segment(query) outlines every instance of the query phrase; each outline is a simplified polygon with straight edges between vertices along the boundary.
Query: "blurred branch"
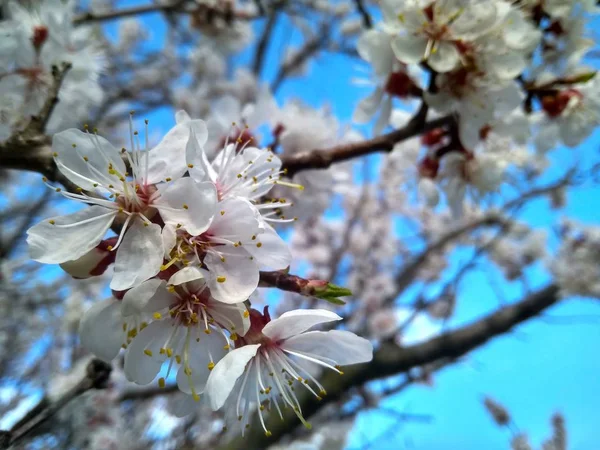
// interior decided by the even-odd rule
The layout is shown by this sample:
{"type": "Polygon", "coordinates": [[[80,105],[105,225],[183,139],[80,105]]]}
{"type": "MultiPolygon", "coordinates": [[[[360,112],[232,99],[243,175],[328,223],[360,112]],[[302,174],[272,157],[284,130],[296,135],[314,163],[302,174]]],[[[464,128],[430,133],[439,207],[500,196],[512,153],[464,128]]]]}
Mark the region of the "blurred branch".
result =
{"type": "Polygon", "coordinates": [[[296,53],[292,59],[282,65],[281,66],[271,86],[271,91],[275,93],[289,74],[298,68],[319,50],[323,47],[329,38],[330,26],[329,24],[323,24],[315,37],[305,42],[303,47],[296,53]]]}
{"type": "Polygon", "coordinates": [[[2,431],[2,436],[0,449],[7,449],[11,446],[18,444],[31,435],[34,434],[35,430],[43,424],[63,407],[75,398],[92,389],[104,389],[108,381],[112,369],[107,363],[93,358],[88,365],[84,376],[81,381],[67,391],[56,400],[52,401],[45,397],[9,431],[2,431]]]}
{"type": "Polygon", "coordinates": [[[366,28],[371,28],[372,26],[372,20],[363,2],[363,0],[354,0],[355,5],[358,12],[361,16],[363,25],[366,28]]]}
{"type": "MultiPolygon", "coordinates": [[[[375,353],[371,363],[345,367],[343,377],[336,373],[328,373],[320,380],[328,394],[320,401],[309,393],[305,392],[299,396],[304,417],[308,419],[327,404],[340,399],[345,392],[352,388],[373,380],[405,372],[414,367],[421,366],[447,358],[456,359],[481,346],[493,338],[509,331],[515,326],[536,316],[559,301],[558,286],[551,284],[535,292],[518,302],[503,308],[471,324],[431,339],[423,343],[402,348],[392,343],[383,343],[375,353]]],[[[243,439],[235,439],[222,446],[220,450],[245,448],[260,449],[265,448],[296,428],[298,422],[293,413],[288,411],[283,422],[273,415],[268,420],[267,427],[271,432],[271,437],[266,437],[262,429],[259,425],[250,428],[243,439]]]]}
{"type": "Polygon", "coordinates": [[[261,70],[263,66],[264,60],[266,54],[266,50],[270,41],[277,19],[278,14],[276,8],[270,11],[268,19],[264,27],[263,32],[257,44],[256,51],[253,61],[252,66],[252,71],[255,76],[259,77],[261,70]]]}

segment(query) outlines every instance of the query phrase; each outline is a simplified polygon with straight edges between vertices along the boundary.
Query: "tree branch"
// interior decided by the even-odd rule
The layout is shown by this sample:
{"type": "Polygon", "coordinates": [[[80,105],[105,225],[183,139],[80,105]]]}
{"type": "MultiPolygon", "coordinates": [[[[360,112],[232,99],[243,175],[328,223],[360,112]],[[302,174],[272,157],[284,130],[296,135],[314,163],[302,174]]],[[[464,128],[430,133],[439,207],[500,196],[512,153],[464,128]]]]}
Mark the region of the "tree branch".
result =
{"type": "Polygon", "coordinates": [[[271,36],[276,24],[278,15],[276,9],[274,9],[269,12],[269,17],[264,27],[263,32],[259,41],[256,48],[256,51],[252,65],[252,70],[255,76],[259,76],[262,68],[267,47],[270,41],[271,36]]]}
{"type": "Polygon", "coordinates": [[[363,3],[363,0],[354,0],[355,5],[358,12],[361,16],[363,25],[366,28],[372,28],[372,20],[366,8],[363,3]]]}
{"type": "Polygon", "coordinates": [[[354,143],[344,144],[327,149],[318,149],[301,153],[294,155],[282,157],[283,166],[287,171],[287,175],[291,177],[298,172],[309,169],[323,169],[328,168],[331,164],[340,162],[377,152],[389,152],[394,148],[395,144],[436,128],[442,127],[450,124],[452,120],[452,116],[445,116],[426,122],[419,120],[412,120],[403,127],[391,132],[365,141],[354,143]]]}
{"type": "MultiPolygon", "coordinates": [[[[376,351],[372,362],[344,368],[344,376],[329,372],[320,380],[328,394],[320,401],[305,391],[299,397],[304,417],[308,419],[327,404],[337,400],[350,389],[376,379],[406,372],[413,367],[421,366],[446,358],[457,358],[481,346],[493,338],[509,331],[515,326],[536,316],[559,301],[558,286],[551,284],[530,295],[519,302],[503,308],[469,325],[431,339],[424,343],[402,348],[392,343],[385,343],[376,351]]],[[[260,425],[256,424],[248,430],[244,438],[235,439],[222,446],[218,450],[248,449],[262,449],[272,444],[298,426],[299,423],[292,412],[287,411],[282,422],[275,414],[271,415],[266,425],[271,433],[271,437],[266,437],[260,425]]]]}

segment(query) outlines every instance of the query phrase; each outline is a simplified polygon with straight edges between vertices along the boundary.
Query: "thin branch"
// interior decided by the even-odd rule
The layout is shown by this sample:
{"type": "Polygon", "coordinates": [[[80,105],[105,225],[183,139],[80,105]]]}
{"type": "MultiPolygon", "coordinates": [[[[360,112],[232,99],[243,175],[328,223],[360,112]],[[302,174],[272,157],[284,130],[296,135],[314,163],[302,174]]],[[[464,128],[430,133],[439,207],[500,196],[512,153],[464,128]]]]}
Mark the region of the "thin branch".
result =
{"type": "Polygon", "coordinates": [[[305,152],[294,155],[282,157],[283,166],[287,171],[288,176],[292,176],[299,171],[310,169],[323,169],[328,168],[331,164],[349,160],[355,158],[378,152],[390,152],[396,144],[430,130],[448,125],[452,122],[453,118],[449,115],[434,119],[428,122],[423,122],[420,120],[412,120],[403,127],[389,133],[367,140],[361,142],[345,144],[326,149],[318,149],[305,152]]]}
{"type": "MultiPolygon", "coordinates": [[[[471,324],[431,339],[421,344],[401,348],[392,343],[384,343],[374,354],[373,362],[352,366],[345,368],[343,377],[336,373],[328,373],[320,380],[328,394],[320,401],[309,393],[300,394],[301,409],[305,418],[309,418],[330,402],[337,401],[350,389],[376,379],[406,372],[414,367],[421,366],[447,358],[458,358],[483,345],[493,338],[509,331],[519,324],[538,315],[559,301],[557,285],[549,285],[518,302],[503,308],[471,324]]],[[[268,447],[297,426],[298,422],[293,413],[287,412],[284,422],[273,414],[266,424],[272,437],[266,437],[262,427],[257,425],[250,428],[243,439],[234,439],[218,449],[221,450],[245,448],[259,449],[268,447]]]]}
{"type": "Polygon", "coordinates": [[[364,5],[363,0],[354,0],[355,5],[358,12],[361,16],[362,22],[364,27],[367,28],[372,28],[372,20],[370,15],[366,9],[364,5]]]}
{"type": "Polygon", "coordinates": [[[308,40],[300,50],[294,56],[291,60],[281,66],[271,86],[271,91],[276,92],[289,74],[299,67],[324,46],[329,38],[329,25],[325,24],[321,26],[321,27],[317,35],[312,39],[308,40]]]}
{"type": "Polygon", "coordinates": [[[273,9],[274,10],[270,11],[268,19],[264,27],[263,32],[257,45],[252,65],[252,71],[254,75],[258,77],[262,69],[267,48],[271,38],[278,17],[277,10],[273,9]]]}

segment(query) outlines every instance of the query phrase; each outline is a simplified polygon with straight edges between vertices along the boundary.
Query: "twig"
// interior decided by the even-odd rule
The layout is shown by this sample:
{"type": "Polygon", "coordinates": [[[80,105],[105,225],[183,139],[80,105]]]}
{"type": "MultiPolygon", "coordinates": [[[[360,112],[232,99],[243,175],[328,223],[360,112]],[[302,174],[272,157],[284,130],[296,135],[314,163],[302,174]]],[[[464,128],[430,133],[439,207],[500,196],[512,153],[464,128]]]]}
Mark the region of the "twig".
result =
{"type": "Polygon", "coordinates": [[[321,48],[322,48],[329,38],[329,26],[325,24],[321,26],[318,34],[312,39],[304,43],[304,45],[293,58],[281,66],[271,86],[271,91],[276,92],[279,88],[284,80],[291,72],[299,67],[315,53],[321,48]]]}
{"type": "Polygon", "coordinates": [[[389,133],[367,140],[361,142],[345,144],[326,149],[318,149],[301,153],[294,155],[282,157],[283,166],[287,171],[288,176],[292,176],[299,171],[310,169],[323,169],[327,168],[332,164],[363,156],[369,154],[379,152],[389,152],[394,148],[395,144],[436,128],[442,127],[451,123],[453,119],[452,116],[445,116],[426,122],[422,122],[418,120],[411,121],[403,127],[389,133]]]}
{"type": "Polygon", "coordinates": [[[364,28],[371,28],[372,26],[372,20],[366,8],[363,3],[363,0],[354,0],[355,5],[358,12],[361,16],[364,28]]]}
{"type": "Polygon", "coordinates": [[[257,45],[252,65],[252,70],[255,76],[259,76],[263,65],[267,47],[270,41],[271,36],[276,24],[278,15],[276,10],[274,9],[270,11],[268,19],[264,27],[263,32],[257,45]]]}

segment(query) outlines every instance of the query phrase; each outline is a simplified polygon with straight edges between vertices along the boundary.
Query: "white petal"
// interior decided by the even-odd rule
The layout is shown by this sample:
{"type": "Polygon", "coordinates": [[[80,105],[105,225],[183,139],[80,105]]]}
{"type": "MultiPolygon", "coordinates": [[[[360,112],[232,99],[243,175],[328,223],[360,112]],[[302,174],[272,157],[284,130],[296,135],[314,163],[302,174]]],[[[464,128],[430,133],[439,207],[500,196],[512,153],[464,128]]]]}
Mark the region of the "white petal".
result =
{"type": "Polygon", "coordinates": [[[158,312],[168,307],[177,301],[177,297],[166,289],[166,283],[162,280],[155,278],[146,281],[135,287],[127,291],[124,296],[122,302],[122,312],[124,316],[139,314],[145,312],[158,312]]]}
{"type": "Polygon", "coordinates": [[[97,302],[83,315],[79,325],[79,332],[81,345],[98,357],[103,360],[109,362],[116,357],[123,343],[123,336],[122,325],[123,321],[120,302],[113,298],[111,298],[97,302]]]}
{"type": "Polygon", "coordinates": [[[94,184],[106,185],[111,184],[120,185],[119,175],[112,175],[108,173],[110,164],[122,176],[126,173],[126,168],[118,150],[102,137],[75,129],[69,129],[53,135],[52,150],[57,153],[56,159],[60,170],[69,180],[86,190],[95,190],[94,184]]]}
{"type": "Polygon", "coordinates": [[[248,345],[234,350],[224,356],[211,372],[206,387],[206,391],[209,397],[211,408],[216,411],[222,407],[233,389],[238,379],[244,372],[246,365],[256,354],[261,344],[248,345]]]}
{"type": "Polygon", "coordinates": [[[418,193],[421,200],[425,202],[429,207],[435,207],[439,202],[439,191],[436,184],[429,178],[423,178],[419,180],[418,187],[418,193]]]}
{"type": "Polygon", "coordinates": [[[182,124],[188,122],[192,120],[188,113],[184,110],[180,110],[176,112],[175,116],[176,124],[182,124]]]}
{"type": "Polygon", "coordinates": [[[31,258],[42,263],[55,264],[78,259],[94,248],[102,239],[110,227],[118,211],[98,206],[92,206],[68,215],[59,216],[44,220],[31,228],[27,232],[27,241],[31,258]]]}
{"type": "Polygon", "coordinates": [[[193,130],[191,130],[191,134],[186,149],[186,159],[192,166],[189,170],[190,175],[195,181],[199,183],[207,181],[216,182],[218,175],[209,162],[205,149],[200,145],[196,136],[193,130]]]}
{"type": "Polygon", "coordinates": [[[100,274],[107,268],[108,262],[111,258],[106,258],[111,256],[111,252],[108,250],[102,250],[97,246],[78,259],[71,261],[67,261],[60,264],[60,267],[74,278],[79,279],[83,279],[100,274]]]}
{"type": "Polygon", "coordinates": [[[348,331],[338,330],[332,330],[327,332],[315,331],[309,332],[289,338],[282,344],[282,348],[287,350],[296,351],[334,360],[339,365],[347,365],[361,363],[371,361],[373,356],[373,346],[368,340],[348,331]]]}
{"type": "Polygon", "coordinates": [[[172,224],[167,223],[163,228],[162,233],[162,237],[164,254],[164,258],[168,260],[170,259],[170,254],[176,243],[177,237],[176,226],[172,224]]]}
{"type": "Polygon", "coordinates": [[[460,60],[459,54],[454,44],[448,42],[440,41],[434,51],[430,55],[427,60],[430,66],[436,71],[440,73],[448,72],[455,68],[460,60]]]}
{"type": "Polygon", "coordinates": [[[179,270],[173,275],[170,278],[168,282],[169,285],[178,285],[192,281],[202,279],[204,278],[206,272],[199,268],[195,266],[188,266],[179,270]]]}
{"type": "Polygon", "coordinates": [[[292,257],[288,245],[277,233],[272,227],[267,224],[265,231],[257,236],[256,240],[244,246],[247,252],[254,256],[258,264],[260,269],[267,268],[274,270],[279,270],[287,268],[290,265],[292,257]]]}
{"type": "Polygon", "coordinates": [[[218,203],[216,208],[218,212],[215,216],[210,226],[209,231],[211,235],[220,238],[226,238],[234,242],[240,240],[243,242],[250,241],[253,236],[259,234],[261,226],[258,216],[256,208],[246,200],[241,198],[228,198],[223,201],[218,203]]]}
{"type": "Polygon", "coordinates": [[[237,308],[234,310],[230,307],[232,306],[216,300],[212,300],[209,306],[209,312],[220,318],[223,316],[228,319],[231,323],[225,321],[217,320],[221,326],[229,330],[234,331],[240,336],[244,336],[250,328],[250,318],[247,313],[247,309],[243,303],[233,304],[237,308]]]}
{"type": "Polygon", "coordinates": [[[343,319],[335,313],[325,310],[315,309],[313,310],[295,310],[286,312],[279,317],[266,324],[262,331],[264,335],[276,340],[286,339],[304,332],[314,326],[320,324],[339,320],[343,319]]]}
{"type": "Polygon", "coordinates": [[[384,90],[378,86],[377,88],[373,93],[359,101],[354,112],[352,120],[357,123],[366,123],[370,121],[378,110],[380,104],[384,94],[384,90]]]}
{"type": "Polygon", "coordinates": [[[406,64],[416,64],[423,60],[428,43],[428,39],[420,36],[415,36],[408,34],[400,35],[393,38],[391,42],[391,45],[395,55],[400,61],[406,64]]]}
{"type": "Polygon", "coordinates": [[[190,120],[176,125],[168,132],[158,145],[148,152],[148,183],[156,183],[163,181],[167,178],[178,179],[187,171],[186,150],[187,145],[190,135],[190,129],[193,129],[199,142],[203,145],[206,141],[208,135],[205,122],[201,120],[190,120]]]}
{"type": "Polygon", "coordinates": [[[205,256],[204,262],[209,270],[208,284],[210,289],[211,295],[216,299],[225,303],[238,303],[247,300],[257,287],[259,280],[259,269],[255,262],[242,247],[227,246],[225,261],[222,261],[221,257],[211,252],[205,256]]]}
{"type": "Polygon", "coordinates": [[[114,275],[110,285],[111,289],[119,291],[128,289],[156,275],[160,270],[163,260],[164,251],[162,246],[161,227],[156,224],[151,224],[144,226],[142,220],[135,220],[133,226],[127,230],[125,235],[118,249],[114,269],[114,275]]]}
{"type": "Polygon", "coordinates": [[[157,203],[157,207],[165,223],[178,224],[182,224],[186,231],[195,236],[200,235],[208,229],[216,209],[217,199],[217,193],[214,184],[210,182],[197,183],[190,177],[184,177],[168,184],[161,192],[161,197],[157,203]],[[163,204],[167,208],[160,208],[163,204]]]}
{"type": "Polygon", "coordinates": [[[188,351],[190,356],[188,364],[192,374],[188,377],[184,369],[185,362],[179,369],[177,375],[177,383],[180,390],[185,393],[192,394],[192,385],[198,394],[204,392],[205,386],[211,372],[207,365],[211,362],[210,356],[212,356],[212,360],[216,365],[228,351],[223,348],[227,343],[221,334],[214,332],[208,335],[202,333],[199,338],[199,343],[195,338],[197,334],[193,332],[192,339],[190,339],[188,351]]]}
{"type": "Polygon", "coordinates": [[[166,359],[166,355],[160,353],[160,349],[163,348],[173,330],[172,323],[170,320],[162,320],[153,322],[143,329],[139,333],[128,346],[124,361],[124,371],[127,379],[143,385],[151,382],[159,372],[163,363],[166,359]],[[143,351],[149,349],[153,356],[149,356],[143,351]]]}
{"type": "Polygon", "coordinates": [[[363,59],[371,64],[377,75],[384,75],[392,71],[394,59],[390,43],[390,35],[379,30],[375,30],[371,29],[363,33],[360,37],[357,43],[357,50],[359,54],[363,59]]]}

